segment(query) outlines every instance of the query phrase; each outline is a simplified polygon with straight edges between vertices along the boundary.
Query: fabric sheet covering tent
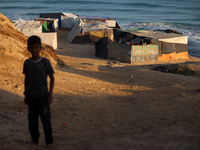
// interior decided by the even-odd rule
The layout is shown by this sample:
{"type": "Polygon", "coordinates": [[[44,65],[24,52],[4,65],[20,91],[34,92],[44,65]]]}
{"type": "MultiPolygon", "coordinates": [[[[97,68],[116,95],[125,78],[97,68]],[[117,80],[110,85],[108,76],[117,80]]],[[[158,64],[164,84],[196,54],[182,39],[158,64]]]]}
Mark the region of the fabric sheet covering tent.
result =
{"type": "Polygon", "coordinates": [[[42,23],[39,21],[15,21],[14,24],[19,31],[24,32],[41,33],[42,33],[42,23]]]}
{"type": "MultiPolygon", "coordinates": [[[[92,40],[90,38],[90,33],[94,31],[105,31],[109,29],[110,28],[106,26],[106,23],[98,21],[91,21],[87,23],[83,23],[81,19],[80,18],[68,34],[67,37],[67,42],[72,43],[78,38],[80,39],[81,38],[83,39],[82,43],[84,43],[84,38],[88,40],[89,38],[90,42],[91,44],[92,42],[92,40]]],[[[87,43],[86,41],[85,43],[87,43]]]]}
{"type": "Polygon", "coordinates": [[[59,28],[73,28],[73,27],[76,23],[76,18],[79,16],[71,13],[40,13],[40,18],[55,18],[59,20],[59,28]]]}
{"type": "Polygon", "coordinates": [[[158,60],[158,45],[151,44],[147,45],[131,45],[115,43],[111,41],[109,41],[108,46],[108,58],[113,59],[120,61],[129,63],[133,64],[136,63],[149,62],[158,60]]]}
{"type": "Polygon", "coordinates": [[[82,15],[78,17],[77,20],[82,20],[83,23],[87,23],[91,22],[89,23],[94,22],[99,22],[97,21],[105,23],[107,27],[116,28],[120,28],[119,24],[117,23],[116,19],[110,19],[109,17],[99,16],[92,16],[82,15]]]}
{"type": "Polygon", "coordinates": [[[67,37],[67,42],[71,43],[75,38],[81,30],[81,22],[79,19],[77,22],[68,34],[67,37]]]}
{"type": "Polygon", "coordinates": [[[57,42],[57,33],[55,32],[51,32],[43,33],[42,30],[42,25],[41,21],[16,21],[15,23],[14,21],[14,25],[18,28],[17,29],[20,31],[25,35],[29,37],[30,36],[35,35],[40,37],[42,42],[51,46],[55,49],[58,49],[57,42]]]}

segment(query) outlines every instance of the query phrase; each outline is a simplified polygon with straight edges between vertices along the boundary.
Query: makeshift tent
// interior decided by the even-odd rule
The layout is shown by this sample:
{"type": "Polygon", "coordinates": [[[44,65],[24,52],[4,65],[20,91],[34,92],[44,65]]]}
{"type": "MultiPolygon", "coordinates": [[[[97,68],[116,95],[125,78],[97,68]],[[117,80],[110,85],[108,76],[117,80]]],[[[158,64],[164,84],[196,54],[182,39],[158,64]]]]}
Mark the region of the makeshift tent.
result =
{"type": "Polygon", "coordinates": [[[14,23],[14,24],[20,32],[21,31],[24,35],[28,36],[35,35],[36,35],[40,37],[43,43],[47,44],[51,46],[55,49],[59,48],[57,46],[57,34],[56,32],[44,33],[42,31],[42,26],[41,21],[17,21],[15,22],[14,23]]]}
{"type": "Polygon", "coordinates": [[[106,25],[105,23],[98,21],[96,22],[94,21],[86,23],[83,23],[82,20],[78,20],[77,22],[68,34],[67,37],[67,41],[70,43],[74,42],[75,43],[92,43],[90,33],[96,31],[107,31],[109,29],[106,25]],[[73,41],[77,40],[76,41],[76,42],[73,41]]]}
{"type": "Polygon", "coordinates": [[[76,18],[79,16],[71,13],[40,13],[40,18],[50,18],[54,19],[55,18],[59,20],[59,28],[71,28],[75,25],[76,21],[76,18]]]}
{"type": "Polygon", "coordinates": [[[188,37],[183,35],[171,33],[160,33],[153,31],[140,31],[136,32],[132,32],[132,34],[142,37],[147,37],[152,39],[151,42],[152,44],[159,43],[159,60],[163,60],[178,59],[188,59],[188,37]]]}
{"type": "Polygon", "coordinates": [[[117,43],[133,45],[143,45],[152,44],[159,45],[159,53],[158,51],[159,60],[182,59],[187,59],[188,57],[188,37],[183,35],[170,33],[164,33],[146,30],[139,30],[133,31],[135,30],[129,30],[113,29],[113,39],[112,41],[117,43]]]}

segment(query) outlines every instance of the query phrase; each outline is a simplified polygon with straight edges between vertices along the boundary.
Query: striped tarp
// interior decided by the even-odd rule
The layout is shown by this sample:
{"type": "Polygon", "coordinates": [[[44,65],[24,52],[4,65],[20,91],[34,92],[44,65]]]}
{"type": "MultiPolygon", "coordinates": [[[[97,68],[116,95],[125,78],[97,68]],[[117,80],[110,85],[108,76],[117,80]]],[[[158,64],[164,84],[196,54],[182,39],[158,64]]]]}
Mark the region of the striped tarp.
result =
{"type": "Polygon", "coordinates": [[[134,45],[132,46],[131,55],[131,63],[149,62],[158,60],[158,45],[155,45],[151,44],[149,45],[140,45],[136,46],[134,45]]]}
{"type": "Polygon", "coordinates": [[[117,60],[124,62],[126,62],[130,63],[131,61],[131,46],[125,44],[121,44],[110,42],[108,44],[108,58],[114,59],[117,60]]]}
{"type": "Polygon", "coordinates": [[[154,44],[146,45],[134,45],[130,46],[126,44],[122,44],[116,43],[110,41],[108,44],[108,58],[114,59],[120,61],[130,63],[134,63],[149,62],[158,60],[158,45],[152,45],[154,44]]]}

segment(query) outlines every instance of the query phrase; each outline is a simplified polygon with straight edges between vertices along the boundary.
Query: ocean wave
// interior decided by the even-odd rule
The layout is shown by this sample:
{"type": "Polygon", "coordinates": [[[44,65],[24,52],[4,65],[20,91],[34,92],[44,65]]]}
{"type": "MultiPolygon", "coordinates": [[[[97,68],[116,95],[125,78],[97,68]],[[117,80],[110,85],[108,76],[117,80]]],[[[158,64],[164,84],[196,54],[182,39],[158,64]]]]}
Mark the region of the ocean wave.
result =
{"type": "Polygon", "coordinates": [[[200,29],[198,28],[192,27],[191,24],[187,24],[173,23],[154,22],[143,23],[139,22],[137,23],[121,24],[120,25],[121,27],[125,29],[136,28],[142,28],[150,30],[161,30],[170,29],[175,30],[183,34],[183,35],[187,35],[188,37],[194,39],[192,40],[199,41],[200,43],[200,29]]]}
{"type": "Polygon", "coordinates": [[[37,13],[29,13],[25,14],[15,14],[7,15],[8,18],[12,19],[12,21],[31,21],[39,17],[39,14],[37,13]]]}
{"type": "Polygon", "coordinates": [[[199,27],[198,25],[196,26],[192,24],[186,23],[170,22],[134,22],[136,23],[122,24],[123,27],[127,28],[140,27],[144,27],[156,30],[157,29],[162,29],[171,28],[176,29],[191,30],[200,30],[200,28],[197,27],[199,27]]]}

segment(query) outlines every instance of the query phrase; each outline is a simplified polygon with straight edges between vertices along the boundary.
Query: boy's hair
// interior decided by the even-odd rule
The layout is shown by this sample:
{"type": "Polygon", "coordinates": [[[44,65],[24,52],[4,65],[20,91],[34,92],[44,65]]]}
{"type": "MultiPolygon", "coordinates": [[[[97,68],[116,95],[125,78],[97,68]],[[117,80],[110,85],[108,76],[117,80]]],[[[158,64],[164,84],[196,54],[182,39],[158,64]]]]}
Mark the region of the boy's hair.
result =
{"type": "Polygon", "coordinates": [[[38,43],[41,47],[41,41],[40,37],[36,36],[30,36],[28,39],[28,47],[31,45],[38,43]]]}

